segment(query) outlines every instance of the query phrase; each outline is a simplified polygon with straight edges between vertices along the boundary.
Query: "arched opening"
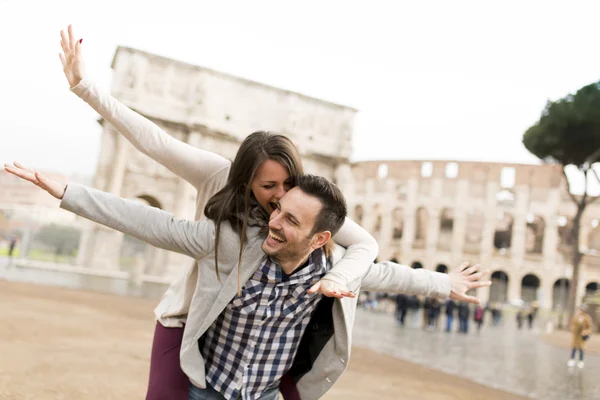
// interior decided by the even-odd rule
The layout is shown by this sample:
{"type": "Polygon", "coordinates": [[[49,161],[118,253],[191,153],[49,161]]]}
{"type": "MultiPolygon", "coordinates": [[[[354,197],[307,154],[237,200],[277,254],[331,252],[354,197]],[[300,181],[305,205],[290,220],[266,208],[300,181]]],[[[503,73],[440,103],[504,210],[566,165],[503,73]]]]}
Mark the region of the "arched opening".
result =
{"type": "Polygon", "coordinates": [[[476,210],[469,210],[467,213],[467,217],[465,235],[464,252],[471,254],[479,254],[481,250],[482,235],[485,221],[484,217],[483,212],[476,210]]]}
{"type": "Polygon", "coordinates": [[[425,246],[425,242],[427,234],[427,229],[428,217],[427,210],[423,207],[419,207],[416,212],[415,217],[416,218],[415,235],[413,245],[413,247],[418,248],[422,248],[425,246]]]}
{"type": "Polygon", "coordinates": [[[436,272],[447,273],[448,273],[448,267],[444,264],[438,264],[436,267],[436,272]]]}
{"type": "MultiPolygon", "coordinates": [[[[145,273],[154,273],[154,263],[157,261],[156,256],[157,248],[130,235],[124,234],[122,244],[120,250],[120,269],[131,272],[135,269],[139,269],[145,273]]],[[[148,195],[139,195],[134,200],[152,207],[162,209],[162,205],[155,197],[148,195]]]]}
{"type": "Polygon", "coordinates": [[[553,307],[552,305],[553,310],[562,310],[566,309],[568,301],[568,295],[569,291],[570,283],[569,279],[565,278],[561,278],[556,281],[553,286],[553,307]]]}
{"type": "Polygon", "coordinates": [[[491,277],[492,284],[490,288],[490,303],[503,303],[507,301],[508,283],[509,279],[507,274],[502,271],[495,271],[491,277]]]}
{"type": "Polygon", "coordinates": [[[597,282],[591,282],[587,284],[585,288],[586,295],[592,295],[596,293],[599,289],[599,283],[597,282]]]}
{"type": "Polygon", "coordinates": [[[401,239],[403,234],[403,224],[404,220],[403,209],[399,207],[393,210],[393,239],[401,239]]]}
{"type": "Polygon", "coordinates": [[[530,254],[541,254],[543,251],[543,243],[544,237],[545,223],[544,219],[540,216],[530,214],[527,216],[526,235],[526,252],[530,254]]]}
{"type": "Polygon", "coordinates": [[[563,254],[563,256],[568,256],[572,250],[573,238],[571,234],[573,226],[573,219],[565,216],[560,216],[556,219],[559,239],[558,241],[557,250],[563,254]]]}
{"type": "Polygon", "coordinates": [[[504,189],[504,190],[499,191],[496,195],[497,206],[501,206],[507,208],[514,208],[516,199],[515,195],[512,191],[504,189]]]}
{"type": "Polygon", "coordinates": [[[414,269],[418,269],[423,268],[423,266],[421,262],[417,261],[416,261],[412,263],[411,266],[414,269]]]}
{"type": "Polygon", "coordinates": [[[538,297],[538,289],[540,286],[540,279],[536,275],[532,274],[528,274],[523,277],[521,285],[521,299],[526,302],[530,302],[537,301],[538,297]]]}
{"type": "Polygon", "coordinates": [[[454,220],[454,214],[453,210],[448,208],[444,208],[441,213],[440,218],[440,226],[438,238],[438,249],[447,251],[451,249],[452,243],[453,224],[454,220]]]}
{"type": "Polygon", "coordinates": [[[513,218],[511,214],[507,212],[500,212],[497,217],[496,222],[494,237],[494,246],[497,251],[501,254],[505,254],[511,246],[512,238],[513,218]]]}
{"type": "Polygon", "coordinates": [[[597,219],[592,222],[592,229],[589,234],[588,241],[588,250],[593,254],[600,253],[600,227],[597,219]]]}

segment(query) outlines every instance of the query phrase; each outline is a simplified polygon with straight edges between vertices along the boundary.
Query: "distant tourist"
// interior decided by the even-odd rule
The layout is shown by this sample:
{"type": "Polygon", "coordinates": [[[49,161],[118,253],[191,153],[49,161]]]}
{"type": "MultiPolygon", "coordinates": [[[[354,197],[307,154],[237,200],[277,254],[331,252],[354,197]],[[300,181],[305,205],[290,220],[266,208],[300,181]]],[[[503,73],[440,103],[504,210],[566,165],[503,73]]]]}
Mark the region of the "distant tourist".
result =
{"type": "Polygon", "coordinates": [[[577,363],[578,368],[584,368],[584,349],[586,341],[589,339],[592,329],[592,321],[590,315],[586,312],[585,305],[582,305],[577,311],[571,322],[572,340],[572,346],[571,356],[567,366],[572,367],[576,365],[576,352],[579,350],[579,360],[577,363]]]}

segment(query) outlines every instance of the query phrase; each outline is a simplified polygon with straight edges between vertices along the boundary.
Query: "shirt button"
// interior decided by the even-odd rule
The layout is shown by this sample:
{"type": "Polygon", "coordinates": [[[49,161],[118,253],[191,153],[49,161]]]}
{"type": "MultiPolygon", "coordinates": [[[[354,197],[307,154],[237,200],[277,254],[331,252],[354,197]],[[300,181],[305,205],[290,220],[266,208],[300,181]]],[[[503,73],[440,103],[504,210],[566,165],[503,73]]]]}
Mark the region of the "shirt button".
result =
{"type": "Polygon", "coordinates": [[[345,363],[345,360],[342,358],[340,359],[342,363],[345,363]]]}
{"type": "Polygon", "coordinates": [[[329,384],[330,383],[332,382],[327,376],[326,380],[329,384]]]}

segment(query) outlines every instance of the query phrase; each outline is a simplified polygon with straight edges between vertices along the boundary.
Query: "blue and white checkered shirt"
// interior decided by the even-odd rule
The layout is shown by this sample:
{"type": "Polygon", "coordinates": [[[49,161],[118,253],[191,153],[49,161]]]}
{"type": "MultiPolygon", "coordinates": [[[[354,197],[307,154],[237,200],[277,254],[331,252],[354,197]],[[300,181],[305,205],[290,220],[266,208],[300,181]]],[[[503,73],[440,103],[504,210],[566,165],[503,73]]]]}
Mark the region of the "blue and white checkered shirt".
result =
{"type": "Polygon", "coordinates": [[[306,266],[289,276],[284,275],[277,262],[266,255],[261,265],[242,289],[241,297],[236,296],[206,332],[202,352],[206,366],[206,377],[207,383],[229,400],[237,399],[240,395],[245,400],[258,399],[265,390],[279,384],[279,380],[291,366],[301,338],[322,295],[310,295],[305,292],[324,275],[330,267],[322,248],[312,253],[306,266]]]}

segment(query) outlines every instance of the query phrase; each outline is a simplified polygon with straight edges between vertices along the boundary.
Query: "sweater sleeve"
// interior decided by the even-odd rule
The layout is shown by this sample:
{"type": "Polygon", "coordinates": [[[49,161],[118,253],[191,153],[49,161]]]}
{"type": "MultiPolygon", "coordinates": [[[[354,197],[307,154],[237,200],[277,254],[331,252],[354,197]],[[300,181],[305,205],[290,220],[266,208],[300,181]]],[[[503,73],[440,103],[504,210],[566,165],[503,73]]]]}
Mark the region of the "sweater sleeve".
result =
{"type": "Polygon", "coordinates": [[[174,138],[153,122],[124,105],[108,93],[99,89],[96,84],[89,80],[84,79],[70,90],[87,103],[105,120],[109,123],[139,150],[194,186],[197,190],[201,190],[203,185],[210,177],[230,164],[228,160],[221,156],[211,152],[197,148],[174,138]]]}
{"type": "Polygon", "coordinates": [[[350,219],[346,218],[345,222],[341,229],[333,238],[336,243],[347,249],[342,259],[337,262],[324,278],[347,286],[349,282],[353,281],[363,276],[378,254],[379,250],[378,244],[372,236],[364,229],[359,225],[350,219]]]}

